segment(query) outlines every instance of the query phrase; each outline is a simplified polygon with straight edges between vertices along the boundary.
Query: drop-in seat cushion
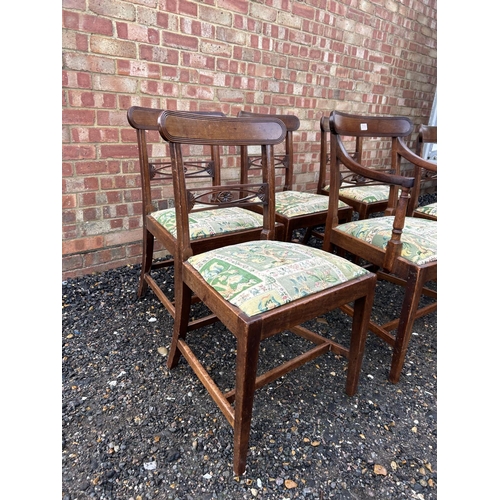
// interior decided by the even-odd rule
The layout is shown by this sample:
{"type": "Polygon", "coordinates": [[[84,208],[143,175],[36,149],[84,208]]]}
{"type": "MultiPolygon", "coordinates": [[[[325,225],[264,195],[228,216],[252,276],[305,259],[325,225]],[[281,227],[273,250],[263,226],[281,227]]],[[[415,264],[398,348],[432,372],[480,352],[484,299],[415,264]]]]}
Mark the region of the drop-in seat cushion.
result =
{"type": "MultiPolygon", "coordinates": [[[[192,240],[210,237],[216,235],[257,228],[262,227],[263,223],[262,215],[253,212],[239,207],[230,207],[214,210],[209,210],[189,213],[190,239],[192,240]]],[[[177,233],[175,212],[175,208],[170,208],[151,213],[151,216],[171,233],[173,237],[177,237],[177,233]]]]}
{"type": "MultiPolygon", "coordinates": [[[[437,260],[437,222],[430,220],[418,218],[406,217],[405,223],[401,239],[403,245],[401,255],[401,257],[415,264],[420,265],[437,260]]],[[[341,231],[380,248],[385,249],[391,237],[394,220],[394,216],[383,216],[350,222],[337,226],[335,230],[341,231]]]]}
{"type": "Polygon", "coordinates": [[[338,194],[358,202],[371,203],[382,201],[387,201],[389,197],[389,193],[390,189],[388,185],[364,185],[366,186],[349,187],[341,188],[338,194]]]}
{"type": "MultiPolygon", "coordinates": [[[[296,217],[301,215],[305,215],[328,210],[328,196],[300,191],[288,191],[277,192],[275,196],[276,204],[276,213],[283,216],[290,218],[296,217]]],[[[338,207],[342,208],[349,206],[341,201],[339,201],[338,207]]]]}
{"type": "Polygon", "coordinates": [[[365,269],[345,259],[315,248],[288,242],[258,240],[229,246],[193,256],[187,260],[202,276],[204,280],[226,300],[238,307],[249,317],[275,308],[295,300],[354,279],[367,273],[365,269]]]}
{"type": "Polygon", "coordinates": [[[414,212],[417,212],[437,217],[437,202],[431,204],[423,206],[417,207],[414,212]]]}

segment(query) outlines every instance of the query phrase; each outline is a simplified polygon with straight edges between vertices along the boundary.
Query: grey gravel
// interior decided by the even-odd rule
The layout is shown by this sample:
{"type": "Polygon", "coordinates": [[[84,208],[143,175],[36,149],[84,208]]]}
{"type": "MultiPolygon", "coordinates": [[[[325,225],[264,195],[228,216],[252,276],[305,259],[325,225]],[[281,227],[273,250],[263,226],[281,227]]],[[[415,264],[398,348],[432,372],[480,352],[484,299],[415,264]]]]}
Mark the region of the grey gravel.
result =
{"type": "MultiPolygon", "coordinates": [[[[437,499],[437,329],[436,312],[417,320],[400,382],[396,386],[387,380],[392,350],[372,333],[368,337],[358,393],[351,398],[344,393],[346,360],[329,353],[257,391],[255,401],[246,474],[236,477],[232,469],[232,429],[184,359],[172,372],[166,368],[166,353],[171,337],[172,319],[150,290],[142,300],[136,296],[140,266],[130,266],[66,281],[62,285],[62,500],[91,499],[120,500],[170,499],[174,500],[245,499],[415,499],[428,500],[437,499]]],[[[235,345],[232,335],[218,324],[190,333],[212,376],[224,388],[232,387],[235,345]]],[[[304,349],[304,341],[286,332],[262,343],[261,371],[304,349]]],[[[380,319],[393,317],[402,299],[402,290],[388,283],[379,283],[373,314],[380,319]]],[[[347,340],[351,320],[336,310],[308,324],[318,332],[347,340]]],[[[166,287],[171,286],[171,273],[164,273],[166,287]]]]}

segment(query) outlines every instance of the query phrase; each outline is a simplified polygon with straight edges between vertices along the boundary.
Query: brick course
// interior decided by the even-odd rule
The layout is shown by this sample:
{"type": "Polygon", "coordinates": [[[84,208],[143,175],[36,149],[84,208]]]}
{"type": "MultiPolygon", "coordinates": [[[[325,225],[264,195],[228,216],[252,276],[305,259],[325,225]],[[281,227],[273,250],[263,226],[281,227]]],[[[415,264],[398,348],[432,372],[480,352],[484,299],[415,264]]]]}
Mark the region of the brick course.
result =
{"type": "MultiPolygon", "coordinates": [[[[416,125],[428,122],[437,83],[437,0],[304,0],[278,0],[258,2],[239,0],[186,1],[180,0],[63,0],[62,23],[63,70],[62,75],[62,154],[63,192],[62,197],[63,279],[139,262],[141,253],[141,194],[135,134],[126,120],[126,110],[132,105],[188,110],[220,110],[233,117],[242,109],[260,112],[295,113],[301,120],[301,128],[296,134],[296,188],[315,191],[319,158],[319,118],[333,109],[356,113],[400,115],[409,116],[416,125]]],[[[165,199],[164,207],[171,203],[172,191],[167,185],[157,189],[165,199]]],[[[233,181],[237,178],[236,168],[226,176],[233,181]]],[[[383,162],[383,158],[373,155],[373,163],[383,162]]],[[[414,147],[414,135],[408,144],[414,147]]]]}

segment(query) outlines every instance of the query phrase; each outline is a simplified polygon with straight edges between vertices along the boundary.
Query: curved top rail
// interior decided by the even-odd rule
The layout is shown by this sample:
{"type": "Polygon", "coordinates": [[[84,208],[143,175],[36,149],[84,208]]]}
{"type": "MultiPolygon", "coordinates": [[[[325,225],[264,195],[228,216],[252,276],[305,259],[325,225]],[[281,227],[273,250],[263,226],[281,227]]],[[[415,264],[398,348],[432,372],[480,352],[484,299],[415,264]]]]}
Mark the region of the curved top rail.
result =
{"type": "Polygon", "coordinates": [[[329,118],[330,130],[338,135],[351,136],[376,137],[407,137],[413,130],[414,126],[412,120],[406,117],[400,116],[365,116],[357,115],[336,111],[332,111],[329,118]]]}
{"type": "Polygon", "coordinates": [[[180,111],[166,111],[159,116],[159,132],[165,140],[174,143],[228,145],[272,145],[281,143],[286,135],[286,127],[280,119],[272,117],[220,117],[205,115],[196,115],[180,111]]]}

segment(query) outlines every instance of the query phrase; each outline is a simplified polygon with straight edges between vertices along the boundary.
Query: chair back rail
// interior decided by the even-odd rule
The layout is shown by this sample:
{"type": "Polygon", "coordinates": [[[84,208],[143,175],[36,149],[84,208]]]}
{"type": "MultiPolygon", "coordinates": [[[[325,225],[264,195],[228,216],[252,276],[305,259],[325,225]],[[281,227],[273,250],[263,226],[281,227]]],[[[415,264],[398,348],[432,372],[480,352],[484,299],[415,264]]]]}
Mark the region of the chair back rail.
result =
{"type": "Polygon", "coordinates": [[[334,126],[337,134],[340,135],[358,137],[396,137],[394,136],[404,137],[410,135],[413,130],[413,123],[408,117],[383,117],[354,115],[336,111],[330,114],[329,123],[334,126]]]}

